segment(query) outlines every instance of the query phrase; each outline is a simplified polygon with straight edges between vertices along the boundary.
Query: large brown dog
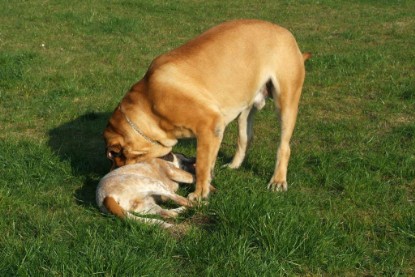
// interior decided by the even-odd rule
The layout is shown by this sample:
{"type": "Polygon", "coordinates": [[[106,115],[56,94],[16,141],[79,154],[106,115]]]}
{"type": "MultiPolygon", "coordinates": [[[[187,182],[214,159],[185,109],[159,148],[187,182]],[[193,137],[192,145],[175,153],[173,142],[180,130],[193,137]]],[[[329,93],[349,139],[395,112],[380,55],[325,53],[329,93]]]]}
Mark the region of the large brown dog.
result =
{"type": "Polygon", "coordinates": [[[155,157],[160,157],[169,153],[179,138],[197,137],[196,190],[188,196],[191,200],[209,197],[211,176],[225,128],[230,122],[239,116],[239,129],[238,150],[230,166],[234,168],[239,166],[244,158],[247,142],[252,135],[252,116],[255,110],[263,106],[264,98],[268,95],[272,96],[279,111],[281,127],[281,137],[274,174],[268,186],[272,190],[287,190],[286,174],[290,153],[290,141],[296,120],[299,101],[305,76],[304,62],[310,55],[301,53],[292,34],[283,28],[268,22],[253,20],[240,20],[224,23],[214,27],[180,47],[158,57],[153,61],[143,79],[136,83],[125,96],[112,115],[104,133],[107,149],[107,157],[113,160],[114,166],[120,166],[155,157]]]}

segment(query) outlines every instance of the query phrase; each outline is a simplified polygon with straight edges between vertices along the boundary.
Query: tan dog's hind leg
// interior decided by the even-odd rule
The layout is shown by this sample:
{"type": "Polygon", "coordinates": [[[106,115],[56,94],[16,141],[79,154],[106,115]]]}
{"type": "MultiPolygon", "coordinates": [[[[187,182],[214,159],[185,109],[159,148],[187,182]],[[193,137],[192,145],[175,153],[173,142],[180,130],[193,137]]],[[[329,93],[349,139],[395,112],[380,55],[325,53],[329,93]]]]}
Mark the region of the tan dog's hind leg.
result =
{"type": "Polygon", "coordinates": [[[274,91],[274,100],[276,105],[279,110],[281,135],[280,133],[280,144],[278,148],[275,170],[273,175],[268,185],[268,189],[272,191],[287,191],[287,169],[290,156],[290,140],[292,136],[296,121],[299,101],[301,93],[302,85],[304,78],[304,72],[303,77],[295,80],[295,82],[289,83],[289,87],[280,85],[281,90],[278,98],[276,93],[274,91]]]}
{"type": "Polygon", "coordinates": [[[254,115],[257,109],[253,107],[246,110],[241,113],[238,119],[238,144],[236,152],[231,163],[227,164],[228,167],[234,169],[239,168],[245,157],[247,148],[252,138],[253,134],[253,121],[254,115]]]}

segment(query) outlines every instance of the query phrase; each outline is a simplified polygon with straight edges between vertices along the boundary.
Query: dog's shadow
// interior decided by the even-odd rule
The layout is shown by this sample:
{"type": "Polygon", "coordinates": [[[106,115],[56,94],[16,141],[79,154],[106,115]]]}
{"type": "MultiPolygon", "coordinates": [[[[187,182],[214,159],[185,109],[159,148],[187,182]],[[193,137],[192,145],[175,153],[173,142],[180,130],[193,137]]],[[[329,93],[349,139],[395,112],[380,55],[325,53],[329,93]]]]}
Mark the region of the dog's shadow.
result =
{"type": "Polygon", "coordinates": [[[95,190],[100,178],[108,172],[110,168],[110,164],[105,155],[105,146],[102,134],[111,113],[103,113],[89,112],[75,119],[61,125],[49,131],[49,137],[48,146],[64,161],[69,161],[71,165],[73,175],[81,177],[85,180],[82,187],[77,189],[74,196],[79,204],[89,206],[95,205],[95,190]]]}
{"type": "MultiPolygon", "coordinates": [[[[105,143],[102,135],[111,113],[107,112],[89,112],[75,119],[61,125],[49,131],[49,136],[48,145],[62,161],[70,162],[72,170],[72,174],[83,179],[83,185],[75,191],[75,198],[78,204],[90,207],[95,205],[95,191],[100,179],[109,171],[111,164],[105,155],[105,143]]],[[[174,151],[180,152],[190,156],[195,156],[196,142],[193,138],[186,140],[182,140],[174,147],[174,151]]]]}

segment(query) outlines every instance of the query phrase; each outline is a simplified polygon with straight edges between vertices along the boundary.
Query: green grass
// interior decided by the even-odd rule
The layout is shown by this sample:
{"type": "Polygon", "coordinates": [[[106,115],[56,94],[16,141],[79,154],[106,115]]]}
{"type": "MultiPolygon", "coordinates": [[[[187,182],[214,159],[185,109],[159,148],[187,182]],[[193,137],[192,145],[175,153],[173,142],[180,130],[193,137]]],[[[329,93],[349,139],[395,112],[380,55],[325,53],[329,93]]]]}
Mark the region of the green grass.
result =
{"type": "MultiPolygon", "coordinates": [[[[278,276],[282,275],[415,276],[415,34],[414,1],[93,1],[0,1],[0,276],[92,276],[278,276]],[[109,169],[101,135],[110,114],[129,87],[141,77],[154,57],[183,43],[210,26],[233,18],[259,18],[280,24],[293,31],[302,50],[313,52],[313,58],[306,64],[307,74],[296,130],[292,142],[292,156],[289,168],[289,189],[287,193],[269,193],[265,186],[272,174],[279,132],[271,102],[256,117],[255,140],[241,169],[234,171],[219,168],[231,159],[236,143],[236,124],[231,124],[227,130],[220,153],[214,183],[220,190],[210,198],[209,205],[192,210],[178,221],[192,226],[186,234],[173,235],[160,229],[101,215],[95,204],[95,189],[99,180],[109,169]]],[[[194,142],[182,142],[174,150],[195,155],[194,142]]]]}

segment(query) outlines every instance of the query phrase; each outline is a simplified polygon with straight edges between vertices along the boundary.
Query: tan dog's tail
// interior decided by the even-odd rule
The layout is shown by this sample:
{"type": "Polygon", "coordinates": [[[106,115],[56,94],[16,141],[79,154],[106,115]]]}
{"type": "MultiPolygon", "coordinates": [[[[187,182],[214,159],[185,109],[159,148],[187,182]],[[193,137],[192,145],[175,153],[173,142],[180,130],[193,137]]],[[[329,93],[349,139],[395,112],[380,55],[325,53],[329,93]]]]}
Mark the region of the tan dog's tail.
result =
{"type": "Polygon", "coordinates": [[[303,52],[303,58],[304,62],[311,58],[312,56],[313,55],[309,52],[305,52],[304,54],[303,52]]]}
{"type": "Polygon", "coordinates": [[[108,196],[104,198],[103,203],[108,212],[122,219],[128,218],[133,220],[140,221],[144,223],[149,224],[159,225],[164,228],[169,228],[173,226],[173,225],[166,222],[162,220],[150,218],[143,218],[135,215],[129,212],[124,210],[117,202],[113,197],[109,196],[108,196]]]}

